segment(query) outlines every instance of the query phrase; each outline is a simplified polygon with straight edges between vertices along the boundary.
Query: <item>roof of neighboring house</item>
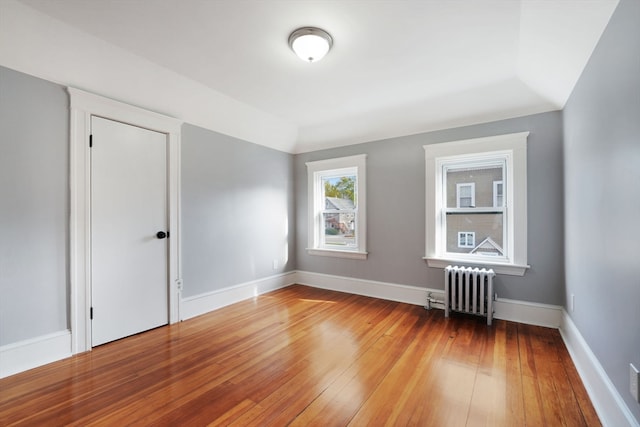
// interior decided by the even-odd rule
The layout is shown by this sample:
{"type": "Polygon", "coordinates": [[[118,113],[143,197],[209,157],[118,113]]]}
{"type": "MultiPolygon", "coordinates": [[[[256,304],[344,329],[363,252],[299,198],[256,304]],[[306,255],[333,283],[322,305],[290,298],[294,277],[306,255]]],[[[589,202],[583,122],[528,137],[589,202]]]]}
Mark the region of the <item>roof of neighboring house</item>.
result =
{"type": "Polygon", "coordinates": [[[473,249],[470,253],[474,253],[481,250],[487,251],[488,250],[493,250],[498,251],[502,256],[503,254],[503,249],[495,242],[489,237],[485,239],[473,249]]]}
{"type": "Polygon", "coordinates": [[[326,205],[325,205],[327,209],[346,210],[353,210],[355,207],[353,201],[349,199],[345,199],[333,197],[326,197],[326,205]]]}

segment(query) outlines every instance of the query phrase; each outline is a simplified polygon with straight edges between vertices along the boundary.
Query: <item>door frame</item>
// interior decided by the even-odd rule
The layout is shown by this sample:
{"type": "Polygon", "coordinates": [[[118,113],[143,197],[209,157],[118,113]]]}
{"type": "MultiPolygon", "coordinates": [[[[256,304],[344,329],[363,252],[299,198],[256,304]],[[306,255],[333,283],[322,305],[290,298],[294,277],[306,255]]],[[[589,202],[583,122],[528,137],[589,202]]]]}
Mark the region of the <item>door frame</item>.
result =
{"type": "Polygon", "coordinates": [[[70,185],[69,254],[71,354],[92,350],[90,317],[91,297],[91,174],[90,140],[91,117],[96,116],[167,134],[168,143],[168,223],[170,232],[168,262],[168,276],[169,324],[180,321],[181,294],[182,290],[180,240],[180,136],[182,121],[173,118],[74,88],[67,87],[70,97],[70,148],[69,155],[70,185]]]}

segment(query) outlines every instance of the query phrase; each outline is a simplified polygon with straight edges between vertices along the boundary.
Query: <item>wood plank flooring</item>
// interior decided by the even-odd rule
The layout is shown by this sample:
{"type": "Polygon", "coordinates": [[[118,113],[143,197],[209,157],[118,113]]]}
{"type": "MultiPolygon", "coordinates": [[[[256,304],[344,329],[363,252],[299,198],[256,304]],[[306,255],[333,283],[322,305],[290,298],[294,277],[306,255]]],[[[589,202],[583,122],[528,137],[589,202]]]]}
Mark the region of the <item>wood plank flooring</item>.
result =
{"type": "Polygon", "coordinates": [[[484,319],[454,314],[445,320],[443,311],[296,285],[227,307],[190,320],[110,343],[76,356],[0,380],[0,426],[26,425],[47,426],[65,425],[242,426],[577,426],[599,426],[599,421],[557,330],[497,320],[488,328],[484,319]]]}

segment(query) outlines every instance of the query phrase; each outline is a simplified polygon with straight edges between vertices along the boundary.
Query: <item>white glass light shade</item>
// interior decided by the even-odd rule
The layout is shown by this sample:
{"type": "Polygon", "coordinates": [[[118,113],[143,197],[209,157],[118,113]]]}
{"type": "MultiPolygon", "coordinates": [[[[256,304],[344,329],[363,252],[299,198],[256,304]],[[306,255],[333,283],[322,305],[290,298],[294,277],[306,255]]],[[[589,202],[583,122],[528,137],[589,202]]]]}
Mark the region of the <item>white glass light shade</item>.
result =
{"type": "Polygon", "coordinates": [[[289,38],[289,45],[296,55],[306,62],[315,62],[323,58],[331,48],[333,41],[331,37],[326,31],[312,27],[305,27],[297,30],[292,33],[289,38]]]}

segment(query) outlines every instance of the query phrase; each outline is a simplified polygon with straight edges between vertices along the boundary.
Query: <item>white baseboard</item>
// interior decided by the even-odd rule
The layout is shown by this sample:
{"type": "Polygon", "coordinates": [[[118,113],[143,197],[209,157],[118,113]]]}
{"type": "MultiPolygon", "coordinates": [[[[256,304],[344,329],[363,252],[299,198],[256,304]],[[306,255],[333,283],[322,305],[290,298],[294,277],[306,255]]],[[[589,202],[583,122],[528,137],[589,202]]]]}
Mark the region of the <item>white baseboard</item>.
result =
{"type": "MultiPolygon", "coordinates": [[[[71,332],[67,330],[58,332],[12,344],[0,347],[0,379],[5,377],[72,356],[71,345],[71,332]]],[[[181,321],[267,292],[288,286],[295,283],[296,272],[288,272],[286,273],[241,284],[217,291],[184,299],[181,308],[181,321]]]]}
{"type": "Polygon", "coordinates": [[[581,378],[588,394],[602,423],[606,427],[621,427],[625,426],[634,427],[640,427],[639,421],[635,418],[611,381],[600,363],[566,311],[563,310],[562,321],[559,329],[562,337],[581,378]]]}
{"type": "Polygon", "coordinates": [[[295,271],[272,276],[233,286],[219,290],[182,299],[180,311],[180,319],[185,320],[220,308],[234,303],[294,284],[296,275],[295,271]]]}
{"type": "MultiPolygon", "coordinates": [[[[428,293],[442,301],[444,297],[443,290],[434,289],[391,283],[302,271],[296,271],[253,281],[220,290],[183,299],[181,310],[181,319],[185,320],[251,297],[296,283],[324,289],[349,293],[417,305],[425,306],[428,293]]],[[[562,314],[562,307],[556,306],[499,298],[494,304],[495,310],[494,318],[541,326],[556,328],[560,326],[562,314]]],[[[433,307],[442,308],[437,302],[433,307]]]]}
{"type": "Polygon", "coordinates": [[[71,347],[71,334],[69,330],[53,333],[0,347],[0,378],[2,378],[46,364],[72,356],[71,347]]]}
{"type": "Polygon", "coordinates": [[[562,307],[553,305],[516,300],[498,298],[494,303],[495,314],[495,318],[527,324],[558,329],[560,325],[562,317],[562,307]]]}
{"type": "Polygon", "coordinates": [[[296,277],[296,283],[313,287],[371,297],[417,305],[425,306],[428,289],[411,286],[353,278],[301,271],[298,271],[296,277]]]}
{"type": "MultiPolygon", "coordinates": [[[[333,290],[423,306],[426,305],[426,298],[429,293],[440,301],[444,300],[444,291],[440,289],[434,289],[360,279],[310,272],[298,271],[296,283],[324,289],[333,290]]],[[[498,299],[494,304],[495,309],[494,318],[547,327],[556,328],[560,326],[563,307],[508,299],[498,299]]],[[[432,305],[436,308],[440,308],[438,303],[432,305]]]]}
{"type": "MultiPolygon", "coordinates": [[[[301,271],[293,271],[256,280],[208,293],[186,298],[181,301],[180,319],[185,320],[258,295],[297,283],[315,287],[417,305],[425,306],[428,293],[440,300],[444,299],[442,290],[317,273],[301,271]]],[[[71,335],[69,331],[56,333],[0,348],[0,378],[38,366],[71,356],[71,335]]],[[[495,303],[495,313],[494,318],[556,328],[561,325],[562,311],[560,307],[499,298],[495,303]]],[[[441,308],[436,302],[432,307],[441,308]]]]}
{"type": "MultiPolygon", "coordinates": [[[[498,298],[494,303],[495,311],[494,318],[546,327],[558,328],[601,421],[605,427],[640,427],[638,423],[591,350],[571,319],[562,307],[516,300],[498,298]]],[[[294,282],[314,287],[361,295],[418,305],[425,305],[428,293],[438,300],[443,300],[444,294],[443,290],[425,288],[337,276],[318,273],[298,271],[294,282]]],[[[433,307],[440,308],[437,302],[433,307]]]]}

